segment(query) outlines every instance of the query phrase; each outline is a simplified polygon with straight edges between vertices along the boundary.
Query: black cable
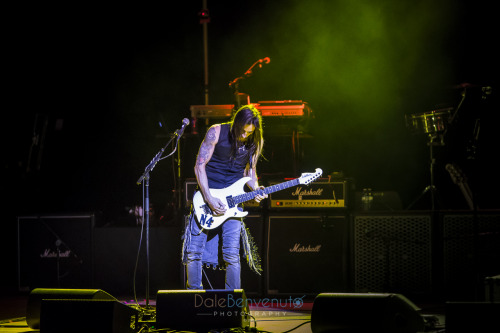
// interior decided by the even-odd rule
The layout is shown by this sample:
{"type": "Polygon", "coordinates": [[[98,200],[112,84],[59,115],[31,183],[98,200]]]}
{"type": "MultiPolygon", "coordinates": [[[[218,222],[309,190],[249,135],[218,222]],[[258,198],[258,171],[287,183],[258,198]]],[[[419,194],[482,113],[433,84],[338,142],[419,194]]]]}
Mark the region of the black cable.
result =
{"type": "MultiPolygon", "coordinates": [[[[139,309],[143,309],[137,300],[136,285],[136,276],[137,272],[140,253],[142,245],[143,234],[144,226],[144,194],[143,197],[143,203],[142,207],[143,207],[142,213],[141,230],[139,241],[139,245],[137,253],[136,259],[133,276],[133,290],[134,300],[139,309]]],[[[144,192],[144,181],[142,184],[143,194],[144,192]]]]}
{"type": "Polygon", "coordinates": [[[210,289],[214,290],[212,289],[214,289],[207,275],[203,266],[202,267],[202,271],[205,276],[205,277],[207,281],[210,286],[210,289]]]}
{"type": "Polygon", "coordinates": [[[297,329],[298,328],[306,324],[311,323],[311,320],[309,320],[287,331],[281,333],[287,333],[297,329]]]}
{"type": "MultiPolygon", "coordinates": [[[[307,320],[304,322],[289,330],[280,333],[288,333],[293,331],[306,324],[311,323],[311,320],[307,320]]],[[[257,330],[251,330],[252,332],[261,333],[275,333],[273,332],[266,331],[255,329],[257,330]]],[[[291,320],[304,320],[306,319],[288,319],[291,320]]]]}

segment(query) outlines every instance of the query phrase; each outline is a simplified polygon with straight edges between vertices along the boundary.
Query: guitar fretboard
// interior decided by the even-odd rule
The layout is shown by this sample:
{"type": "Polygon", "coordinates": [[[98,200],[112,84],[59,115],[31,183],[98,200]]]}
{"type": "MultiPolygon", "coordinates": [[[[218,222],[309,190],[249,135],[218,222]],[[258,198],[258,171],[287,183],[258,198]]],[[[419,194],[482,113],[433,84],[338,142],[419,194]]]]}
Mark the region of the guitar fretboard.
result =
{"type": "Polygon", "coordinates": [[[269,194],[282,190],[295,186],[299,184],[299,178],[288,181],[261,189],[250,192],[244,193],[227,199],[230,206],[238,205],[237,204],[252,200],[258,195],[269,194]]]}

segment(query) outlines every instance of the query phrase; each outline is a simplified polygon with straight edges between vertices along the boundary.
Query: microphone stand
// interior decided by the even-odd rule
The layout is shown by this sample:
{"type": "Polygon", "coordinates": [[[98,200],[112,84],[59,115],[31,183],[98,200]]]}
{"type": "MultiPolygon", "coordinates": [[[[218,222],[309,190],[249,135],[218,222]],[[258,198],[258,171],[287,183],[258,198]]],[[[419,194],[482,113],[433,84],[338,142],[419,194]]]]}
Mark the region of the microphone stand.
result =
{"type": "Polygon", "coordinates": [[[243,75],[236,78],[232,81],[229,83],[229,87],[234,89],[232,90],[234,90],[233,94],[235,98],[235,108],[236,110],[240,108],[241,106],[241,102],[239,96],[239,81],[249,77],[253,75],[253,68],[258,65],[260,69],[262,66],[262,59],[259,59],[249,68],[247,70],[243,75]]]}
{"type": "Polygon", "coordinates": [[[150,270],[149,249],[149,224],[150,220],[149,215],[149,191],[150,173],[154,168],[159,161],[165,158],[169,157],[175,152],[177,148],[178,142],[183,133],[185,125],[182,128],[176,131],[172,134],[170,139],[167,143],[154,157],[151,161],[146,167],[144,172],[137,181],[137,185],[143,184],[143,210],[142,223],[146,225],[146,259],[147,263],[146,282],[146,308],[149,308],[149,274],[150,270]],[[166,157],[162,158],[162,155],[167,146],[169,146],[174,138],[176,138],[176,143],[173,151],[166,157]]]}

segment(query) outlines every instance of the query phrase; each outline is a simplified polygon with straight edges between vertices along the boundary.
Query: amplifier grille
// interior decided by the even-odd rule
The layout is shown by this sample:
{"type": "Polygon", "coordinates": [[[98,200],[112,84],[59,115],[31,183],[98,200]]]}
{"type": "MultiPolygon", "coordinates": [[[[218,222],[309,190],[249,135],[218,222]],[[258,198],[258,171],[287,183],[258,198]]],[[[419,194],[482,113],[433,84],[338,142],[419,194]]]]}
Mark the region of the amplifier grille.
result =
{"type": "Polygon", "coordinates": [[[443,216],[443,228],[444,286],[447,299],[454,300],[473,300],[478,297],[476,289],[486,276],[497,275],[500,271],[500,214],[478,214],[475,221],[473,214],[448,214],[443,216]]]}
{"type": "Polygon", "coordinates": [[[428,294],[431,290],[432,275],[431,268],[431,217],[426,215],[408,215],[388,216],[354,216],[354,257],[355,291],[360,292],[394,292],[416,294],[428,294]]]}

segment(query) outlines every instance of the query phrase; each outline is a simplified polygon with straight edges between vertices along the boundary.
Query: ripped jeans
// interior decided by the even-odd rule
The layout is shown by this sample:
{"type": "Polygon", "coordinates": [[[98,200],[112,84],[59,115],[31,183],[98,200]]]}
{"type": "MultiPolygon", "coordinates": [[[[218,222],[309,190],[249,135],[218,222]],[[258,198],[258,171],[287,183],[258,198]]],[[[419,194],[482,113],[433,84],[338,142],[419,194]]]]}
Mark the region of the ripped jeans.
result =
{"type": "Polygon", "coordinates": [[[189,239],[185,240],[185,261],[187,277],[186,289],[203,289],[202,280],[202,268],[203,264],[218,265],[219,242],[222,241],[222,258],[224,262],[226,271],[225,282],[225,289],[240,289],[241,285],[240,274],[241,270],[240,259],[240,234],[242,226],[242,222],[237,219],[228,219],[222,225],[215,229],[201,231],[193,213],[188,223],[185,237],[189,236],[189,239]]]}

